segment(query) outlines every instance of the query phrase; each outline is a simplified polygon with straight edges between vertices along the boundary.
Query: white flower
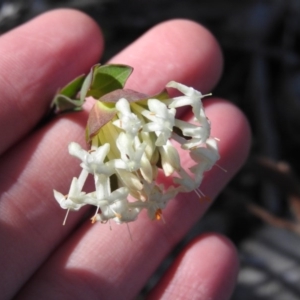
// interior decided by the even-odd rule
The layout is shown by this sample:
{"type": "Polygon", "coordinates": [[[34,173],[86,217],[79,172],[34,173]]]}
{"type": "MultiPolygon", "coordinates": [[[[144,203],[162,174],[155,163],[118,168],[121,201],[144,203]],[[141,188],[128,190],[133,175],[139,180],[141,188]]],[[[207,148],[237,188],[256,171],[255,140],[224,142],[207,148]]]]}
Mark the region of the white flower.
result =
{"type": "MultiPolygon", "coordinates": [[[[90,124],[87,131],[89,141],[91,141],[91,150],[87,151],[75,142],[69,144],[69,154],[76,157],[81,161],[82,170],[78,178],[74,177],[67,195],[54,191],[54,197],[62,208],[67,209],[66,220],[69,210],[77,210],[86,205],[93,205],[96,210],[91,222],[99,221],[104,223],[112,219],[119,224],[136,220],[140,212],[145,209],[151,219],[163,219],[162,211],[173,198],[180,192],[189,192],[193,191],[200,197],[204,197],[199,188],[205,172],[211,168],[219,158],[218,146],[216,140],[210,137],[210,123],[206,116],[201,100],[204,96],[194,89],[172,81],[166,86],[176,88],[185,95],[168,100],[163,92],[157,97],[165,100],[143,98],[139,101],[121,98],[115,104],[111,101],[103,112],[110,112],[101,119],[101,105],[89,121],[96,122],[95,127],[90,124]],[[191,124],[176,118],[176,108],[187,105],[191,106],[196,124],[191,124]],[[189,155],[194,165],[188,168],[182,165],[178,152],[174,145],[178,144],[181,152],[189,155]],[[94,176],[95,190],[88,193],[83,191],[84,185],[88,175],[94,176]],[[160,182],[170,182],[168,187],[155,183],[158,173],[160,182]]],[[[117,95],[122,92],[118,91],[117,95]]]]}
{"type": "Polygon", "coordinates": [[[110,219],[114,219],[118,223],[134,221],[137,217],[139,210],[138,208],[130,208],[129,203],[127,199],[128,195],[128,189],[124,187],[119,188],[111,193],[110,192],[110,188],[108,183],[105,178],[102,183],[100,177],[97,176],[96,183],[96,197],[97,205],[101,212],[97,214],[96,219],[103,221],[109,220],[110,219]],[[106,187],[103,189],[102,185],[106,187]]]}
{"type": "Polygon", "coordinates": [[[92,219],[94,221],[98,221],[105,222],[111,219],[115,220],[117,223],[128,222],[134,221],[137,217],[141,209],[133,207],[130,207],[130,204],[127,199],[128,195],[128,191],[126,187],[121,187],[114,191],[104,198],[100,200],[101,199],[96,199],[98,206],[96,213],[92,219]]]}
{"type": "Polygon", "coordinates": [[[201,147],[194,149],[191,150],[190,153],[191,158],[196,162],[201,165],[205,165],[205,170],[210,170],[212,167],[220,157],[218,149],[217,141],[213,138],[211,138],[206,141],[206,147],[201,147]]]}
{"type": "Polygon", "coordinates": [[[187,137],[191,137],[191,139],[189,139],[182,144],[182,148],[186,149],[190,149],[198,146],[206,142],[210,135],[210,125],[207,119],[205,124],[203,121],[203,125],[197,125],[199,126],[180,120],[176,120],[175,122],[175,126],[179,128],[182,132],[183,135],[187,137]]]}
{"type": "Polygon", "coordinates": [[[103,173],[109,176],[113,174],[114,173],[114,169],[110,166],[108,164],[104,163],[104,160],[110,149],[110,145],[106,143],[95,150],[91,150],[91,152],[85,151],[87,150],[82,149],[80,145],[74,142],[72,142],[69,146],[69,153],[73,156],[77,157],[78,158],[82,161],[81,167],[86,170],[90,173],[92,174],[97,173],[103,173]]]}
{"type": "Polygon", "coordinates": [[[132,173],[126,170],[122,169],[116,169],[116,173],[118,176],[118,180],[119,178],[120,185],[125,186],[129,191],[130,195],[131,195],[137,199],[139,199],[143,188],[142,180],[139,176],[137,172],[132,173]]]}
{"type": "Polygon", "coordinates": [[[195,181],[195,179],[190,176],[189,175],[182,167],[178,172],[177,172],[180,177],[174,177],[173,180],[174,183],[179,185],[180,189],[180,191],[186,192],[190,192],[195,190],[199,187],[199,183],[195,181]]]}
{"type": "Polygon", "coordinates": [[[195,187],[199,187],[201,183],[204,176],[204,172],[207,171],[207,165],[205,164],[199,163],[201,164],[197,164],[190,168],[190,171],[194,174],[193,181],[195,182],[194,185],[195,187]]]}
{"type": "Polygon", "coordinates": [[[113,124],[118,127],[122,129],[128,134],[132,137],[136,136],[138,132],[142,127],[141,120],[134,114],[131,111],[129,102],[124,98],[121,98],[116,104],[116,109],[118,110],[119,114],[119,119],[114,121],[113,124]]]}
{"type": "Polygon", "coordinates": [[[55,190],[52,192],[54,192],[54,196],[57,201],[61,207],[61,208],[66,209],[74,210],[78,210],[83,206],[85,205],[84,199],[85,193],[81,192],[80,188],[78,184],[78,179],[74,177],[72,181],[68,195],[64,195],[59,192],[55,190]]]}
{"type": "Polygon", "coordinates": [[[85,199],[86,197],[86,193],[81,191],[83,190],[82,189],[86,180],[88,175],[87,171],[83,169],[81,172],[80,176],[78,178],[74,177],[71,183],[68,195],[64,195],[61,193],[55,190],[53,190],[54,194],[54,197],[59,204],[63,209],[67,209],[67,212],[63,223],[64,226],[69,212],[69,210],[78,210],[83,206],[87,204],[88,204],[85,199]]]}
{"type": "Polygon", "coordinates": [[[145,154],[149,160],[151,160],[157,151],[157,147],[155,145],[155,138],[153,138],[153,134],[149,132],[141,132],[139,135],[141,139],[142,142],[146,144],[145,153],[145,154]]]}
{"type": "Polygon", "coordinates": [[[137,147],[135,147],[134,142],[134,140],[123,132],[122,131],[116,141],[117,146],[121,154],[121,159],[116,160],[114,166],[117,168],[125,169],[131,172],[138,170],[141,167],[141,163],[142,157],[145,151],[146,145],[145,143],[137,145],[137,147]]]}
{"type": "Polygon", "coordinates": [[[179,170],[180,168],[180,158],[178,153],[176,149],[169,140],[168,140],[164,146],[158,147],[161,157],[161,161],[162,167],[166,176],[170,176],[175,170],[179,170]]]}
{"type": "Polygon", "coordinates": [[[155,99],[149,99],[148,102],[149,111],[145,109],[142,114],[147,118],[153,122],[143,125],[143,131],[150,132],[155,132],[157,136],[157,139],[155,143],[156,146],[163,146],[167,141],[170,137],[173,130],[174,123],[176,110],[174,109],[168,109],[166,105],[160,101],[155,99]]]}
{"type": "Polygon", "coordinates": [[[192,106],[192,110],[194,114],[194,116],[200,123],[200,121],[203,116],[202,114],[203,108],[201,99],[204,97],[201,92],[198,91],[191,87],[188,87],[184,85],[174,81],[171,81],[165,86],[168,87],[174,88],[180,91],[180,92],[185,95],[183,96],[176,97],[172,99],[172,103],[168,106],[171,108],[175,108],[190,105],[192,106]]]}
{"type": "Polygon", "coordinates": [[[150,184],[146,183],[145,181],[144,186],[145,197],[144,201],[139,201],[135,203],[134,203],[130,205],[135,205],[137,207],[142,208],[146,208],[150,219],[160,219],[162,209],[164,209],[169,201],[170,200],[174,198],[178,192],[177,188],[171,187],[167,190],[166,191],[163,185],[156,185],[154,181],[150,184]]]}
{"type": "Polygon", "coordinates": [[[163,210],[166,206],[169,201],[170,200],[174,198],[178,192],[175,188],[172,187],[168,190],[164,192],[164,188],[163,185],[159,185],[161,186],[154,186],[150,193],[149,193],[147,212],[148,210],[148,215],[150,219],[155,219],[155,218],[159,219],[161,214],[161,210],[163,210]]]}

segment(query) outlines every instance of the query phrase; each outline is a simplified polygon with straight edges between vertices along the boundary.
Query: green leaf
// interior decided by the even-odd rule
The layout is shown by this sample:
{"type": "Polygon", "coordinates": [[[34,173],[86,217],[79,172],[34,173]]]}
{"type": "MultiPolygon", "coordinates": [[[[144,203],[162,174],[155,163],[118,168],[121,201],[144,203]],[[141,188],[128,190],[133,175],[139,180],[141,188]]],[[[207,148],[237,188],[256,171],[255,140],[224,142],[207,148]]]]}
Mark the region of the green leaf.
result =
{"type": "Polygon", "coordinates": [[[56,114],[68,111],[81,110],[81,106],[83,105],[83,100],[82,102],[79,98],[78,100],[78,94],[84,81],[85,77],[85,75],[81,75],[73,80],[59,91],[58,91],[53,100],[51,104],[51,108],[55,107],[54,108],[56,114]]]}
{"type": "Polygon", "coordinates": [[[77,95],[80,90],[80,89],[85,78],[85,76],[84,74],[79,76],[73,80],[64,87],[61,89],[60,94],[64,95],[71,98],[76,98],[78,99],[77,95]]]}
{"type": "Polygon", "coordinates": [[[66,112],[71,111],[78,111],[82,109],[82,102],[81,104],[80,100],[70,99],[70,98],[63,95],[58,95],[54,98],[55,104],[55,113],[57,114],[66,112]]]}
{"type": "Polygon", "coordinates": [[[106,94],[118,89],[122,89],[133,70],[133,68],[125,65],[110,64],[101,66],[100,64],[96,64],[91,69],[91,70],[87,76],[83,75],[76,78],[60,90],[55,96],[51,104],[51,108],[55,111],[56,114],[68,111],[76,111],[81,109],[87,96],[92,96],[97,99],[106,94]]]}
{"type": "Polygon", "coordinates": [[[85,96],[86,97],[91,85],[93,77],[94,69],[100,66],[101,65],[97,64],[92,67],[89,73],[86,77],[82,85],[80,92],[80,99],[82,102],[85,100],[85,96]]]}
{"type": "Polygon", "coordinates": [[[98,99],[102,96],[117,89],[122,89],[134,68],[124,65],[107,64],[102,66],[98,65],[94,66],[92,70],[93,74],[91,81],[90,87],[85,95],[95,97],[93,98],[98,99]]]}

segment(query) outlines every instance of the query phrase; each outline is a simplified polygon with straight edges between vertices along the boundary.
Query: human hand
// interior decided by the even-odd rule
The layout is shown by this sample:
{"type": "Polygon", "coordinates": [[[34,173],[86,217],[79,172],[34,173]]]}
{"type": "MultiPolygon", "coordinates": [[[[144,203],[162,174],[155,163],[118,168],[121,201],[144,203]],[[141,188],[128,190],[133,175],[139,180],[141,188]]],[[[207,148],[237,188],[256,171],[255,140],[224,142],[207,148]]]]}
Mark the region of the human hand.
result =
{"type": "MultiPolygon", "coordinates": [[[[38,129],[34,129],[49,107],[49,102],[56,90],[81,73],[87,73],[90,67],[98,61],[103,49],[103,41],[100,31],[91,19],[76,11],[61,10],[47,13],[0,37],[0,80],[1,98],[0,123],[1,133],[0,192],[0,264],[2,272],[0,284],[1,299],[9,299],[15,296],[20,299],[131,299],[138,293],[162,260],[206,210],[211,203],[200,203],[195,193],[179,195],[163,212],[166,223],[150,221],[144,214],[137,221],[129,224],[133,241],[131,241],[126,226],[112,225],[112,231],[108,225],[98,224],[91,225],[86,219],[86,210],[70,214],[66,226],[61,226],[64,214],[53,197],[52,189],[67,190],[72,177],[79,173],[79,165],[67,152],[68,143],[73,140],[84,146],[84,131],[88,111],[60,116],[38,129]]],[[[176,20],[166,22],[155,27],[111,60],[115,63],[127,64],[136,68],[125,87],[151,94],[160,91],[168,81],[173,80],[192,86],[204,93],[210,91],[219,78],[222,67],[222,57],[217,43],[207,30],[191,21],[176,20]]],[[[238,267],[235,249],[225,238],[214,234],[207,234],[198,238],[188,245],[149,296],[150,299],[164,298],[189,299],[228,299],[233,289],[238,267]]],[[[211,98],[204,101],[207,114],[212,123],[212,135],[220,139],[219,146],[221,158],[218,164],[227,169],[226,173],[217,168],[207,172],[200,189],[212,199],[217,195],[242,164],[248,152],[250,136],[248,125],[242,114],[232,104],[220,99],[211,98]]]]}

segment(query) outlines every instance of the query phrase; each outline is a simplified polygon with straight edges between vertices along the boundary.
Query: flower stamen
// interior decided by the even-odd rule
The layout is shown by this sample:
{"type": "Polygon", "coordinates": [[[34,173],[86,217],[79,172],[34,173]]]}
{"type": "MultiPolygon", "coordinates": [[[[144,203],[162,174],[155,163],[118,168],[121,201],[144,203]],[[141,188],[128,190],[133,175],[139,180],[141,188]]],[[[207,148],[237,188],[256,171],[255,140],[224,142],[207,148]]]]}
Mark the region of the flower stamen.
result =
{"type": "Polygon", "coordinates": [[[67,218],[69,214],[70,209],[67,209],[64,220],[63,221],[62,225],[65,226],[67,218]]]}

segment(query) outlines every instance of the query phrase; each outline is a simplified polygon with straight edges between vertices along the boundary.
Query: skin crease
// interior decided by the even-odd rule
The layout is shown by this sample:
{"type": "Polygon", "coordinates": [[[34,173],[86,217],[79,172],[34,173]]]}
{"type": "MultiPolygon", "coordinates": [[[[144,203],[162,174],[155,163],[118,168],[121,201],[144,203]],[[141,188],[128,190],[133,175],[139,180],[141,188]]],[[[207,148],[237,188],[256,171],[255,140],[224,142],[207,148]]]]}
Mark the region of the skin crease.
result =
{"type": "MultiPolygon", "coordinates": [[[[84,146],[84,131],[89,103],[83,112],[58,117],[40,129],[32,131],[33,127],[42,117],[54,92],[71,79],[86,71],[98,60],[103,48],[101,33],[94,22],[82,13],[69,10],[59,10],[45,14],[0,38],[0,64],[7,72],[0,77],[3,109],[0,113],[0,124],[5,130],[1,132],[1,151],[8,149],[0,159],[0,265],[5,272],[0,284],[3,299],[11,299],[15,294],[20,299],[130,299],[136,295],[164,257],[206,210],[211,203],[199,203],[195,193],[179,195],[164,212],[166,223],[150,221],[144,212],[135,223],[129,224],[133,242],[129,239],[127,226],[111,224],[112,230],[106,225],[97,224],[93,225],[86,221],[81,224],[84,211],[71,214],[65,227],[61,226],[64,214],[53,198],[52,188],[62,191],[67,191],[72,177],[79,174],[79,162],[67,154],[67,144],[73,140],[84,146]],[[11,64],[18,65],[21,70],[29,70],[28,76],[9,68],[11,64]],[[17,55],[10,54],[14,47],[18,48],[21,44],[25,51],[17,55]],[[22,142],[13,147],[21,138],[22,142]],[[25,32],[30,37],[24,38],[25,32]]],[[[196,23],[185,20],[171,20],[156,26],[110,61],[130,65],[136,68],[126,87],[149,93],[155,93],[161,90],[169,80],[175,80],[194,87],[204,92],[210,91],[220,77],[222,66],[222,56],[216,41],[208,31],[196,23]]],[[[160,284],[156,287],[151,296],[157,299],[167,291],[170,295],[182,291],[185,284],[181,279],[190,266],[195,265],[189,280],[191,287],[202,287],[190,289],[189,299],[229,299],[237,272],[237,257],[233,246],[221,236],[205,235],[189,245],[160,284]],[[215,257],[219,257],[218,268],[208,268],[216,263],[215,257]],[[194,261],[197,256],[204,259],[194,261]],[[214,256],[208,255],[213,250],[214,256]]],[[[201,190],[211,198],[215,197],[243,163],[249,150],[250,132],[248,124],[242,113],[229,102],[217,98],[205,100],[206,111],[212,123],[212,134],[220,139],[221,159],[218,163],[228,171],[226,173],[215,167],[206,175],[201,190]]]]}
{"type": "Polygon", "coordinates": [[[237,254],[233,245],[226,239],[220,235],[212,234],[207,234],[197,238],[188,245],[176,259],[170,268],[156,287],[150,294],[148,299],[199,299],[224,299],[222,295],[227,295],[231,293],[231,287],[235,284],[234,275],[238,270],[238,264],[236,258],[237,254]],[[192,278],[198,278],[197,282],[192,278]],[[218,255],[222,251],[222,256],[218,255]]]}

